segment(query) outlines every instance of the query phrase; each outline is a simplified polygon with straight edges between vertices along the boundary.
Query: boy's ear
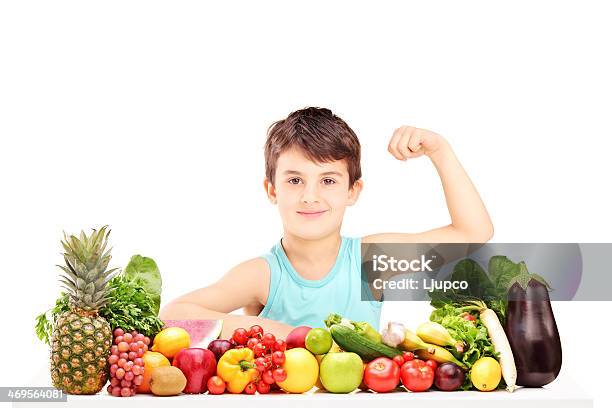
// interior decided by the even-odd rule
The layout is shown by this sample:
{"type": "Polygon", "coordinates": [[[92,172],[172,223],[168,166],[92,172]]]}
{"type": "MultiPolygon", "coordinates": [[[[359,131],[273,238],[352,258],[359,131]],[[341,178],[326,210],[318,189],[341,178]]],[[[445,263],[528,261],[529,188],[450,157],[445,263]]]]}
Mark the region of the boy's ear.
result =
{"type": "Polygon", "coordinates": [[[274,184],[270,182],[267,178],[264,178],[263,184],[266,191],[266,193],[269,199],[272,204],[276,204],[277,202],[276,193],[275,189],[274,184]]]}
{"type": "Polygon", "coordinates": [[[357,180],[349,190],[349,193],[348,206],[351,206],[356,203],[357,200],[363,188],[363,180],[359,179],[360,180],[357,180]]]}

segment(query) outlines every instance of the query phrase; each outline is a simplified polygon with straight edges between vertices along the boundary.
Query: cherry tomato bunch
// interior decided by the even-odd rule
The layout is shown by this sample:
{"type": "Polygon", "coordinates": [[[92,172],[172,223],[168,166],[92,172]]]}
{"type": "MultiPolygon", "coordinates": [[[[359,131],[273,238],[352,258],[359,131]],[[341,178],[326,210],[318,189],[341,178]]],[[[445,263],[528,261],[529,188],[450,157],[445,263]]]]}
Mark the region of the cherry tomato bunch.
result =
{"type": "Polygon", "coordinates": [[[277,389],[276,383],[284,381],[288,375],[282,367],[285,361],[286,342],[282,339],[278,339],[271,333],[265,333],[262,327],[258,325],[254,325],[247,330],[243,328],[237,328],[229,341],[237,348],[249,347],[253,351],[255,358],[255,366],[259,374],[259,378],[254,382],[249,384],[245,389],[245,394],[254,394],[256,390],[261,394],[269,393],[271,389],[277,389]]]}
{"type": "Polygon", "coordinates": [[[415,355],[411,352],[404,352],[400,355],[398,355],[393,358],[393,360],[400,368],[406,361],[411,361],[415,359],[415,355]]]}

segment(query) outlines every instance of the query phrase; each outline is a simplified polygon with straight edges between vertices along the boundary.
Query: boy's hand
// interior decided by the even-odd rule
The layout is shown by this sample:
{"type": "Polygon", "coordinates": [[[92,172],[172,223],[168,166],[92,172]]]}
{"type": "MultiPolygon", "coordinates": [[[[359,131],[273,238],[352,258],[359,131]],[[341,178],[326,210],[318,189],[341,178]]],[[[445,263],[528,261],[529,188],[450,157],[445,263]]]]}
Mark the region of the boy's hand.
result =
{"type": "Polygon", "coordinates": [[[433,154],[440,151],[447,143],[443,137],[435,133],[428,130],[409,126],[403,126],[395,130],[395,131],[389,143],[388,150],[396,159],[404,161],[408,159],[415,158],[426,155],[431,158],[433,154]]]}

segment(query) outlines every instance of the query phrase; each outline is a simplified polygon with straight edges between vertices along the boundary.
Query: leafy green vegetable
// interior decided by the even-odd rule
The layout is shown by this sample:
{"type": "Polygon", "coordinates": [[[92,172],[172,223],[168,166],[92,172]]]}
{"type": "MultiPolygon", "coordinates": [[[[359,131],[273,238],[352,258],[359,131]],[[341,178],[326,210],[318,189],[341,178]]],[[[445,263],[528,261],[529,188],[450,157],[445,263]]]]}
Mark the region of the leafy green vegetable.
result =
{"type": "Polygon", "coordinates": [[[469,347],[460,358],[469,368],[481,357],[489,356],[498,357],[488,336],[488,331],[477,316],[473,321],[465,319],[462,315],[465,311],[460,308],[456,308],[450,305],[445,305],[443,308],[434,310],[430,316],[430,320],[439,323],[447,329],[453,338],[460,340],[469,345],[469,347]]]}
{"type": "Polygon", "coordinates": [[[120,327],[127,331],[135,330],[151,338],[161,330],[163,326],[163,322],[158,316],[159,305],[155,303],[152,297],[144,288],[140,283],[130,279],[124,275],[119,275],[112,278],[109,283],[114,289],[106,306],[100,311],[100,315],[110,322],[112,328],[120,327]]]}
{"type": "MultiPolygon", "coordinates": [[[[120,274],[112,278],[109,282],[112,291],[106,306],[100,309],[99,314],[109,322],[112,328],[120,327],[127,331],[135,330],[151,338],[163,328],[163,322],[157,315],[158,306],[150,295],[139,282],[120,274]]],[[[69,299],[67,293],[61,293],[54,307],[38,316],[36,320],[35,331],[39,339],[49,344],[55,320],[63,313],[70,310],[69,299]]]]}
{"type": "Polygon", "coordinates": [[[488,269],[491,281],[496,288],[505,289],[505,290],[509,289],[509,283],[515,276],[519,274],[519,265],[514,263],[505,256],[494,256],[489,259],[488,269]]]}
{"type": "Polygon", "coordinates": [[[494,310],[503,324],[506,315],[507,305],[507,293],[509,286],[521,271],[520,267],[505,256],[492,256],[489,261],[487,274],[481,265],[471,259],[463,259],[456,264],[450,277],[450,281],[465,281],[469,284],[467,289],[449,290],[435,290],[430,293],[431,305],[438,309],[448,304],[459,307],[467,302],[477,300],[484,301],[488,308],[494,310]]]}
{"type": "MultiPolygon", "coordinates": [[[[465,309],[457,308],[449,304],[444,305],[444,306],[433,311],[429,320],[439,323],[447,329],[453,338],[460,340],[469,346],[462,355],[455,352],[457,358],[469,368],[480,358],[488,356],[498,359],[499,357],[495,350],[493,345],[489,338],[487,330],[478,317],[472,321],[464,318],[465,309]]],[[[461,388],[465,390],[472,388],[472,384],[469,378],[469,371],[468,369],[466,380],[461,388]]]]}
{"type": "Polygon", "coordinates": [[[456,264],[453,271],[453,280],[466,281],[468,284],[468,290],[463,294],[483,299],[491,295],[494,291],[493,284],[481,266],[476,262],[470,259],[464,259],[456,264]]]}
{"type": "Polygon", "coordinates": [[[68,294],[62,293],[59,299],[57,299],[54,307],[36,317],[35,331],[38,338],[49,345],[55,320],[59,315],[69,310],[70,311],[68,294]]]}
{"type": "Polygon", "coordinates": [[[123,272],[124,276],[134,281],[142,286],[151,297],[155,306],[154,310],[156,315],[159,313],[161,298],[162,280],[160,272],[155,262],[152,258],[145,257],[138,255],[134,255],[131,259],[123,272]]]}

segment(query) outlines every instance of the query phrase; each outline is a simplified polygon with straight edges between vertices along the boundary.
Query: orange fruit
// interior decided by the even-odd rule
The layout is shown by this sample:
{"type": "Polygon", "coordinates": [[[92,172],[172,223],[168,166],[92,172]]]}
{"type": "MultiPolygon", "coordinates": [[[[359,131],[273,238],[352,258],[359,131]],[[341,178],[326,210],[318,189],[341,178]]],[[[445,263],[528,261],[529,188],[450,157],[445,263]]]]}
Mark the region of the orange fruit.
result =
{"type": "Polygon", "coordinates": [[[144,368],[143,381],[136,391],[139,393],[151,393],[150,384],[151,379],[153,370],[158,367],[169,366],[171,365],[168,359],[162,354],[158,352],[148,351],[143,354],[144,368]]]}
{"type": "Polygon", "coordinates": [[[169,359],[172,359],[180,350],[190,347],[190,338],[189,334],[185,329],[178,327],[171,327],[161,330],[155,337],[151,351],[159,352],[169,359]]]}

